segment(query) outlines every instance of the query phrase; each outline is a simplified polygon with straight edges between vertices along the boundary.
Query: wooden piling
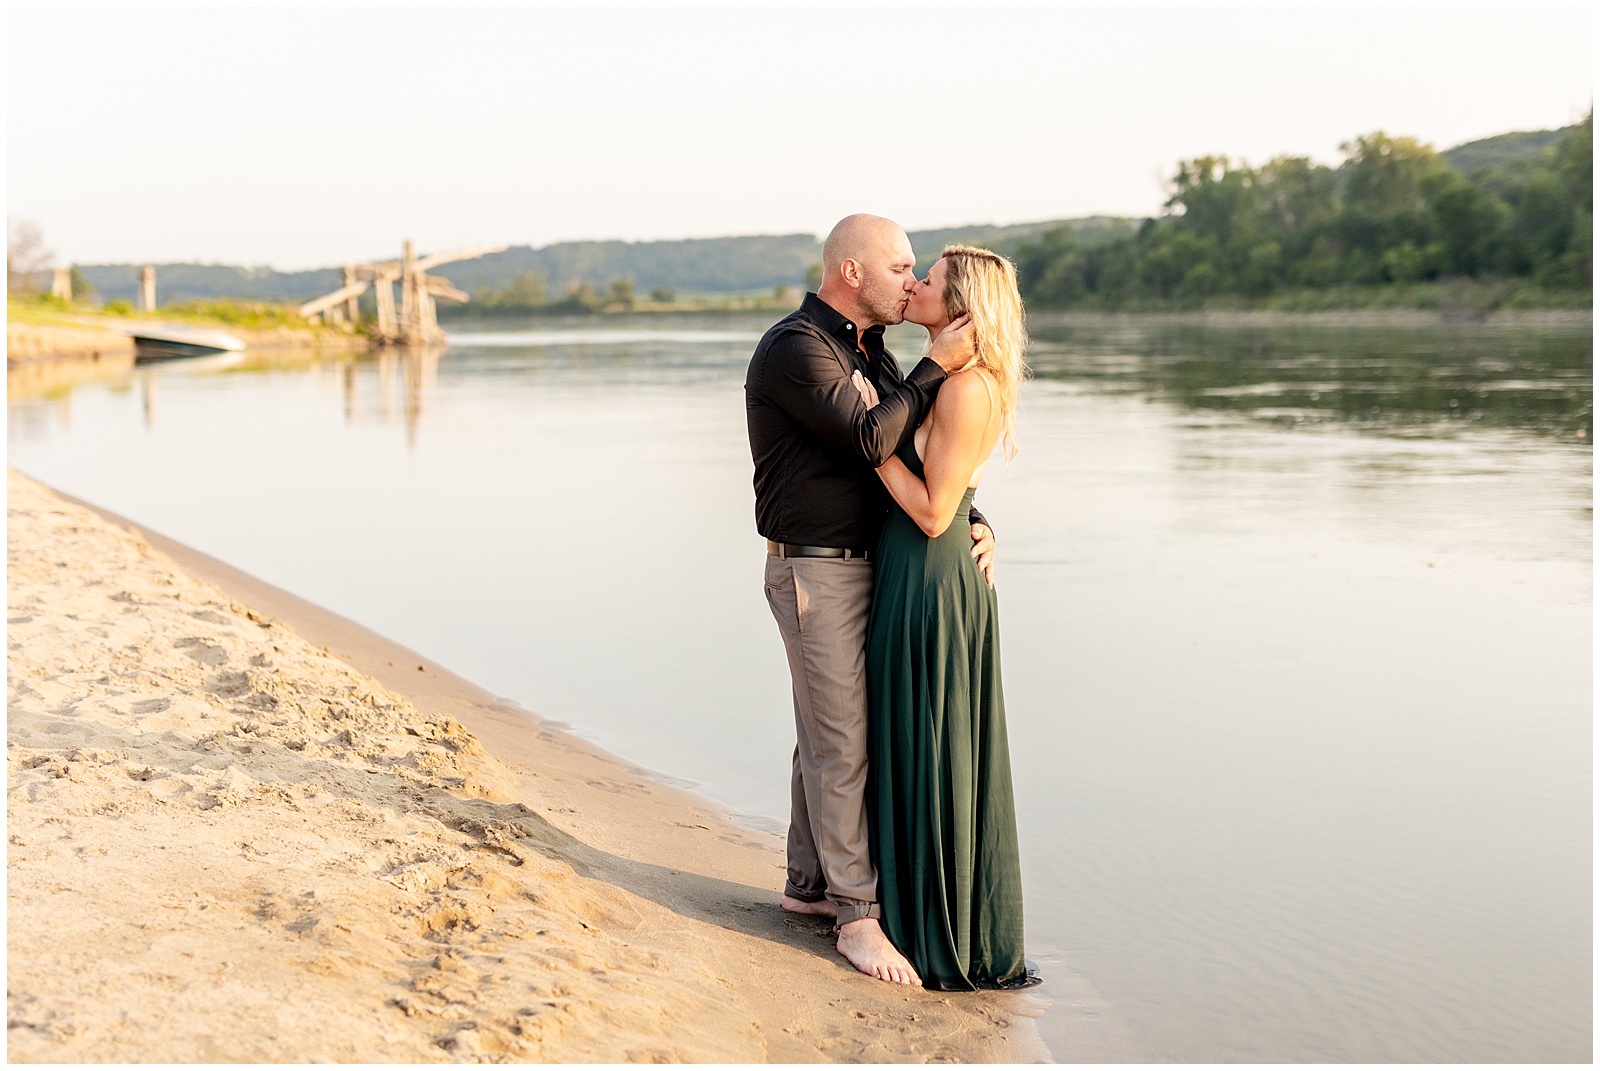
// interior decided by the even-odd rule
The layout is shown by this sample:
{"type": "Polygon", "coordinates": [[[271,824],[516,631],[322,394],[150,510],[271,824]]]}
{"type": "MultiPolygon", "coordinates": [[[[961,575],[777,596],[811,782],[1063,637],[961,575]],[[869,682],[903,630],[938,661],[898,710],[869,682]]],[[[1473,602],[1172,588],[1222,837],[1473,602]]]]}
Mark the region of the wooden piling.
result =
{"type": "MultiPolygon", "coordinates": [[[[346,301],[346,315],[349,323],[353,325],[360,325],[359,294],[352,294],[346,301]]],[[[353,286],[357,280],[355,266],[345,266],[342,273],[342,286],[347,289],[353,286]]]]}
{"type": "Polygon", "coordinates": [[[469,296],[442,278],[427,276],[426,271],[440,264],[469,259],[504,250],[504,246],[436,253],[418,258],[412,240],[404,240],[400,261],[345,266],[341,289],[300,306],[300,314],[309,318],[321,315],[327,323],[359,322],[359,296],[371,283],[376,301],[377,323],[370,331],[375,342],[408,346],[425,346],[445,341],[437,322],[436,297],[459,301],[469,301],[469,296]],[[395,307],[394,284],[401,285],[399,308],[395,307]]]}

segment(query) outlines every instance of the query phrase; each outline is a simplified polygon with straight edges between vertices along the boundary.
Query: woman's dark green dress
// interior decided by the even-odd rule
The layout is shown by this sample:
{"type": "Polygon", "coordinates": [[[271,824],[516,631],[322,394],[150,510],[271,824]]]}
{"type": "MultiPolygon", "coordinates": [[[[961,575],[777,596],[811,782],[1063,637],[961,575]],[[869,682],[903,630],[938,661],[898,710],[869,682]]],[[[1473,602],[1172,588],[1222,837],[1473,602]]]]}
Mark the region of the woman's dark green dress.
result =
{"type": "MultiPolygon", "coordinates": [[[[867,654],[870,706],[869,811],[885,932],[932,989],[966,990],[1026,983],[1020,866],[1000,674],[997,599],[970,555],[971,540],[966,518],[973,495],[968,489],[948,530],[930,540],[905,512],[894,506],[878,547],[867,654]]],[[[920,479],[923,467],[909,441],[898,454],[920,479]]]]}

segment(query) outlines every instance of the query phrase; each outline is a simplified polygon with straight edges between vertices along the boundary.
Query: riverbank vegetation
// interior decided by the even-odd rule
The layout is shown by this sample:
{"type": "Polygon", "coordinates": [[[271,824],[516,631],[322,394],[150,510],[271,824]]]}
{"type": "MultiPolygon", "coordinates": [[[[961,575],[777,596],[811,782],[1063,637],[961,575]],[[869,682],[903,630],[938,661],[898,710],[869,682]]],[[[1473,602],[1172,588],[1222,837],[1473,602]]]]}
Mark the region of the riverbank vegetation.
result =
{"type": "Polygon", "coordinates": [[[147,321],[180,322],[208,326],[267,330],[284,329],[315,332],[323,329],[299,315],[294,304],[242,301],[221,299],[199,300],[163,305],[153,312],[139,312],[125,299],[113,299],[100,304],[83,301],[67,301],[45,294],[28,297],[8,297],[8,317],[17,322],[52,324],[114,324],[119,321],[147,321]]]}
{"type": "Polygon", "coordinates": [[[1257,166],[1215,155],[1180,162],[1170,182],[1166,211],[1126,234],[1091,244],[1064,227],[1020,243],[1014,251],[1023,295],[1035,308],[1142,309],[1261,307],[1289,311],[1394,306],[1480,312],[1503,307],[1589,307],[1592,300],[1592,115],[1530,153],[1522,146],[1485,147],[1462,166],[1414,139],[1377,132],[1346,142],[1342,164],[1331,168],[1302,157],[1279,157],[1257,166]]]}
{"type": "Polygon", "coordinates": [[[487,285],[479,288],[470,304],[440,307],[441,319],[487,316],[559,315],[584,315],[611,312],[702,312],[768,310],[789,310],[797,307],[804,293],[798,286],[780,284],[770,289],[747,293],[680,293],[670,286],[656,285],[646,294],[639,293],[631,277],[614,278],[602,289],[587,281],[570,283],[560,297],[551,297],[548,276],[540,269],[526,270],[503,289],[487,285]]]}

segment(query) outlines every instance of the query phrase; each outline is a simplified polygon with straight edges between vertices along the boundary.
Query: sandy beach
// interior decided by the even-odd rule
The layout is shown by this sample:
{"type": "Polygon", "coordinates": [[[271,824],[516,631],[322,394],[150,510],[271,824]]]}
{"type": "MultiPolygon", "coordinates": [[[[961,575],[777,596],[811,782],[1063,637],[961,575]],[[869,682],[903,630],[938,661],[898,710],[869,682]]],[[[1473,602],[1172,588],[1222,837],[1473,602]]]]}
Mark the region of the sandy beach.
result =
{"type": "Polygon", "coordinates": [[[828,927],[781,913],[782,840],[742,827],[709,801],[672,787],[371,632],[174,543],[131,530],[12,471],[8,483],[8,922],[9,1053],[14,1062],[609,1061],[1006,1061],[1047,1059],[1033,1025],[1040,1003],[1027,995],[941,994],[888,986],[859,975],[833,952],[828,927]]]}

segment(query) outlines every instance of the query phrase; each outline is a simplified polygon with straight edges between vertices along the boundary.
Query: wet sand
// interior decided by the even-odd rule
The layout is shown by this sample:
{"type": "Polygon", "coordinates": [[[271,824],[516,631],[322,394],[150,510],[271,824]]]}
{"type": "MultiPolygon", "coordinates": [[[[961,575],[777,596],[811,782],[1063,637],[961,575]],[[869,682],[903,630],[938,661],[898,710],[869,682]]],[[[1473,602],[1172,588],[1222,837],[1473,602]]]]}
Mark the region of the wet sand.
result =
{"type": "MultiPolygon", "coordinates": [[[[859,975],[834,953],[827,926],[781,913],[782,839],[742,827],[708,800],[674,788],[367,630],[159,536],[139,533],[13,472],[9,474],[8,755],[8,969],[10,1058],[16,1062],[307,1061],[1006,1061],[1047,1059],[1032,1021],[1041,1004],[1029,995],[947,995],[888,986],[859,975]]],[[[1086,1057],[1099,1045],[1092,1021],[1081,1032],[1086,1057]]]]}

